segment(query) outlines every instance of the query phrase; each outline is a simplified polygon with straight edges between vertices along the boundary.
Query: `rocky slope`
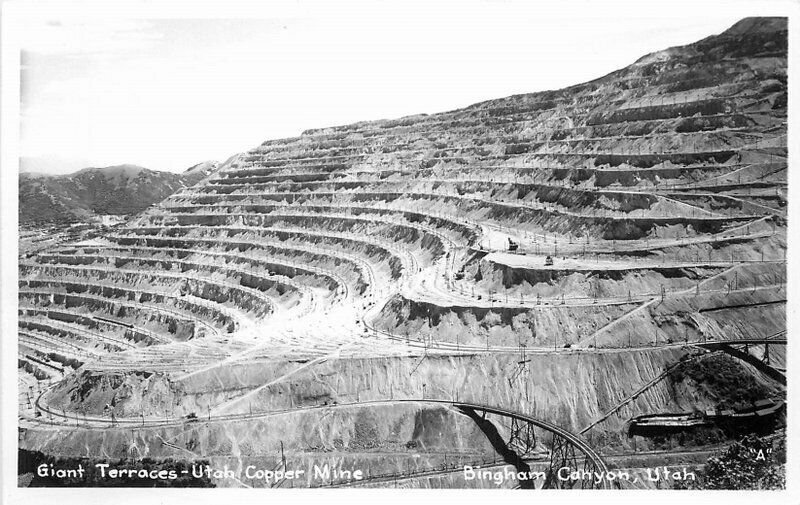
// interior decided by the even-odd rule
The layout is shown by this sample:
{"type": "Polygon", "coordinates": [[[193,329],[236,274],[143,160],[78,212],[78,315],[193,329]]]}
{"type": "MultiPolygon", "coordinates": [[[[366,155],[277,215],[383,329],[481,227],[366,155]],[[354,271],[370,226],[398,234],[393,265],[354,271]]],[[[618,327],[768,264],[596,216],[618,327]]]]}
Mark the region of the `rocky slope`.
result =
{"type": "Polygon", "coordinates": [[[68,175],[56,176],[28,173],[19,174],[19,209],[20,223],[41,225],[85,220],[97,215],[130,215],[138,213],[169,196],[179,189],[193,185],[213,172],[218,166],[218,162],[203,162],[188,169],[182,173],[175,173],[155,171],[133,165],[122,165],[99,168],[87,168],[68,175]]]}
{"type": "MultiPolygon", "coordinates": [[[[57,349],[65,356],[80,355],[85,365],[57,380],[42,397],[55,410],[54,428],[28,430],[22,444],[63,454],[105,454],[121,457],[133,447],[156,457],[216,458],[239,467],[252,456],[272,465],[281,446],[292,463],[306,467],[314,461],[397,470],[411,464],[441,467],[442,453],[418,448],[454,447],[463,454],[487,449],[463,416],[441,415],[431,406],[376,408],[366,401],[466,400],[502,406],[584,434],[593,446],[616,455],[637,448],[624,429],[628,419],[644,414],[701,410],[734,402],[731,384],[750,384],[754,397],[779,396],[785,388],[746,359],[724,364],[724,382],[687,364],[709,371],[707,342],[785,336],[787,20],[746,19],[720,35],[645,56],[628,67],[575,87],[492,100],[454,111],[310,130],[295,138],[270,140],[230,161],[205,182],[173,195],[97,241],[42,252],[20,266],[21,336],[26,366],[47,374],[42,350],[57,349]],[[124,423],[143,425],[135,434],[120,428],[104,430],[112,412],[124,423]],[[63,436],[60,427],[80,423],[80,414],[93,426],[63,436]],[[330,413],[350,402],[354,411],[340,416],[330,413]]],[[[637,446],[653,449],[652,439],[637,446]]]]}

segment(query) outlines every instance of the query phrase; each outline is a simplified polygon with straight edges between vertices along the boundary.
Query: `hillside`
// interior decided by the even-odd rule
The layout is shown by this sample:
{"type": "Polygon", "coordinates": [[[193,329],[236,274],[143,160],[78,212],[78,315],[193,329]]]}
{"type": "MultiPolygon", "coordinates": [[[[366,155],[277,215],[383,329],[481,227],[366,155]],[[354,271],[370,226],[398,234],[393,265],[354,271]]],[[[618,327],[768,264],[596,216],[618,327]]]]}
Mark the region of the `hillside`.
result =
{"type": "Polygon", "coordinates": [[[21,224],[42,224],[64,223],[85,220],[98,215],[133,215],[161,201],[179,189],[193,185],[211,173],[217,166],[217,162],[203,162],[181,173],[159,172],[132,165],[121,165],[102,168],[87,168],[64,176],[50,176],[41,174],[21,173],[19,181],[19,215],[21,224]]]}
{"type": "MultiPolygon", "coordinates": [[[[19,406],[28,430],[20,435],[21,448],[77,458],[146,454],[158,462],[170,458],[208,459],[237,469],[236,479],[214,479],[218,486],[239,486],[243,467],[303,469],[308,477],[292,486],[352,485],[345,478],[313,481],[314,464],[365,470],[368,485],[433,488],[497,486],[489,481],[464,481],[464,464],[549,470],[544,487],[594,487],[590,482],[556,482],[552,472],[563,465],[579,471],[605,457],[610,467],[629,468],[684,463],[751,431],[778,437],[786,386],[787,20],[745,19],[722,34],[651,54],[596,80],[562,89],[501,98],[442,113],[311,129],[296,137],[268,140],[224,164],[205,181],[169,197],[119,227],[86,241],[60,244],[19,261],[20,392],[38,379],[53,378],[34,405],[19,406]],[[630,432],[631,421],[644,416],[648,425],[644,434],[630,432]]],[[[246,485],[267,487],[273,483],[247,480],[246,485]]]]}

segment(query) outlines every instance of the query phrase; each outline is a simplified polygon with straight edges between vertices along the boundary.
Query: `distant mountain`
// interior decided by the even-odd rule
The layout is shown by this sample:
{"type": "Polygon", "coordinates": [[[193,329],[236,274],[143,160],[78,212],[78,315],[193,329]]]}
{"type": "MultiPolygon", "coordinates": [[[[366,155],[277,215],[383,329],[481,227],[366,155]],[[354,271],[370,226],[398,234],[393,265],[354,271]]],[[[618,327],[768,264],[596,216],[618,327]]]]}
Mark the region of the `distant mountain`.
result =
{"type": "Polygon", "coordinates": [[[161,201],[180,189],[193,185],[209,175],[220,166],[217,162],[207,161],[194,166],[182,173],[175,173],[156,171],[133,165],[122,165],[99,168],[85,168],[69,175],[53,176],[36,173],[21,173],[19,180],[19,218],[21,224],[42,224],[65,223],[91,219],[103,215],[131,215],[136,214],[161,201]]]}

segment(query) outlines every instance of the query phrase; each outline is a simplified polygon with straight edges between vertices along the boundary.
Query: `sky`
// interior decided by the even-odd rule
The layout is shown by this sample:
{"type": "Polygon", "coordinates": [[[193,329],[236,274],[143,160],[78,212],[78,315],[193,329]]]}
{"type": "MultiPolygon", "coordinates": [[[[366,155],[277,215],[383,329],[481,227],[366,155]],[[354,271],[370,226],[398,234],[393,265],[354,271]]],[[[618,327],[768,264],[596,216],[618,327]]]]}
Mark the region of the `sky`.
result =
{"type": "Polygon", "coordinates": [[[563,2],[548,3],[495,0],[464,0],[457,2],[344,2],[336,4],[297,1],[271,3],[268,11],[251,12],[245,9],[158,12],[151,8],[118,13],[110,9],[46,11],[26,19],[21,38],[21,92],[20,153],[22,171],[69,173],[85,167],[130,163],[157,170],[180,171],[205,160],[224,160],[268,140],[299,135],[303,130],[360,121],[450,110],[488,99],[562,87],[594,79],[629,64],[650,52],[691,42],[724,31],[743,16],[745,7],[710,10],[705,16],[672,2],[675,8],[658,11],[637,3],[563,2]]]}

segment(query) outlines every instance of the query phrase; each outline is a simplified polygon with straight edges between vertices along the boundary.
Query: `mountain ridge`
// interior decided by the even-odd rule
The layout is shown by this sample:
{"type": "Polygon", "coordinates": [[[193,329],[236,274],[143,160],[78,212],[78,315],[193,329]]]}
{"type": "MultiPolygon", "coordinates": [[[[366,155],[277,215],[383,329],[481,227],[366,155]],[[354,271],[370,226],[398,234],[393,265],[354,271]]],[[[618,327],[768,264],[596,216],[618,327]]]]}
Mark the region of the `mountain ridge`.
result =
{"type": "Polygon", "coordinates": [[[19,209],[20,223],[39,225],[73,222],[90,219],[103,215],[126,216],[136,214],[172,195],[176,191],[194,185],[219,167],[219,162],[207,161],[195,165],[180,173],[151,170],[137,165],[125,164],[102,167],[89,167],[67,174],[54,175],[22,172],[19,178],[19,209]]]}

